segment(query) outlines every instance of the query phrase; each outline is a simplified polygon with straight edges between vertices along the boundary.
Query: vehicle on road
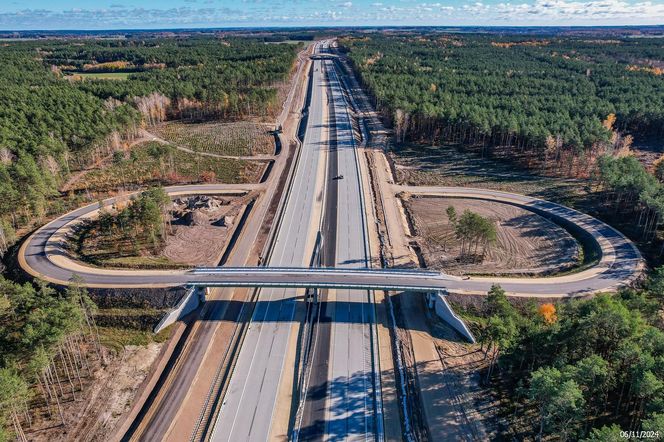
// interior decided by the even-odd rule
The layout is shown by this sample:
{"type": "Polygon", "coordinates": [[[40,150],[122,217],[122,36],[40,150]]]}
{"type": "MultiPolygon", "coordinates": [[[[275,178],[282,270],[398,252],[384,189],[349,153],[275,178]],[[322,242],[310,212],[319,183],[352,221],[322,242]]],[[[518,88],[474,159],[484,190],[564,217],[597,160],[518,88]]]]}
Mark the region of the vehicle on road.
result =
{"type": "Polygon", "coordinates": [[[344,179],[344,176],[342,175],[337,175],[332,178],[333,180],[337,180],[344,179]]]}

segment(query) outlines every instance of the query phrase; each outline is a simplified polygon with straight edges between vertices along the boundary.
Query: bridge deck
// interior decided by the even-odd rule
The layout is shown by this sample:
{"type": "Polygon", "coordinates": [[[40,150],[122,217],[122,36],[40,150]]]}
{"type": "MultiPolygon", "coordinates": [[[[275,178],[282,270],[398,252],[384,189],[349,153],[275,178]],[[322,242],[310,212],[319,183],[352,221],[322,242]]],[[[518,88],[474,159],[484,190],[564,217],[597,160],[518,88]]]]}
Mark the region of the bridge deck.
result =
{"type": "Polygon", "coordinates": [[[209,287],[269,287],[292,288],[322,288],[376,290],[394,290],[435,291],[445,289],[451,281],[457,281],[461,279],[436,272],[401,269],[372,269],[314,268],[261,267],[251,268],[198,268],[191,272],[190,286],[209,287]]]}

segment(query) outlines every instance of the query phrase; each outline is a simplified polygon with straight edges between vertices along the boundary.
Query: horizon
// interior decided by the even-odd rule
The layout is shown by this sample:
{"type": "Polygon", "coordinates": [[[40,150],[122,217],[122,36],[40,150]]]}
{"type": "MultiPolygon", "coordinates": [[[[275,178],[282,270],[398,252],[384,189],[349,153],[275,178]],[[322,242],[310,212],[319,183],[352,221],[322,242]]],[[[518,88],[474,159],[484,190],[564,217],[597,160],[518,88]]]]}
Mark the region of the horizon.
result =
{"type": "Polygon", "coordinates": [[[136,28],[75,28],[67,29],[63,28],[53,29],[44,28],[26,29],[0,29],[1,33],[91,33],[124,32],[132,33],[137,32],[189,32],[212,31],[277,31],[282,32],[316,30],[370,30],[374,29],[383,30],[404,30],[411,29],[434,30],[438,29],[452,32],[456,29],[471,30],[475,29],[490,30],[525,30],[529,29],[538,30],[552,30],[617,29],[656,29],[661,28],[664,32],[664,23],[657,24],[594,25],[346,25],[307,25],[295,26],[287,25],[241,26],[211,26],[136,28]]]}
{"type": "Polygon", "coordinates": [[[242,29],[251,28],[370,27],[416,26],[421,27],[600,27],[631,26],[655,26],[664,24],[664,1],[620,0],[592,0],[588,1],[558,0],[520,0],[515,2],[498,0],[425,2],[409,0],[360,0],[350,1],[336,0],[292,1],[270,0],[245,0],[238,2],[223,0],[167,0],[157,3],[152,0],[135,0],[129,3],[118,0],[101,1],[94,7],[84,0],[31,0],[26,3],[10,1],[0,7],[0,31],[96,31],[145,30],[242,29]]]}

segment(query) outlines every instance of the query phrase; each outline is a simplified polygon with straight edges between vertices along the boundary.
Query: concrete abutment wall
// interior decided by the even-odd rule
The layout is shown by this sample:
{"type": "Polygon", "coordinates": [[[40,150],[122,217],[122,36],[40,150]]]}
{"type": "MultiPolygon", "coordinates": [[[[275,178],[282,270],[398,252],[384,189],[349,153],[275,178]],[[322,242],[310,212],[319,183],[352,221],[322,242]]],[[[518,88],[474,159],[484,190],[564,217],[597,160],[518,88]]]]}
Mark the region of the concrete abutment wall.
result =
{"type": "Polygon", "coordinates": [[[174,308],[164,316],[160,322],[154,327],[154,333],[158,333],[170,325],[171,325],[196,309],[205,302],[208,289],[204,289],[197,287],[188,288],[185,294],[174,308]]]}
{"type": "Polygon", "coordinates": [[[435,292],[429,292],[427,295],[427,305],[434,310],[439,317],[470,342],[476,344],[476,340],[470,330],[462,319],[457,316],[446,299],[447,293],[442,291],[435,292]]]}

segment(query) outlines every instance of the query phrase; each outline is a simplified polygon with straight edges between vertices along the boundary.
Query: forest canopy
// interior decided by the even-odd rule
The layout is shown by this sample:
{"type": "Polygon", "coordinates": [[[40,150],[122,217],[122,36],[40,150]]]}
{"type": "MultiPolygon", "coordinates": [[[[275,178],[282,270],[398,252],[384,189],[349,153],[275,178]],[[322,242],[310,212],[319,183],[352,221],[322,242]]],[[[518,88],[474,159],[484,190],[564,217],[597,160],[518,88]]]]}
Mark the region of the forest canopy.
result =
{"type": "Polygon", "coordinates": [[[84,168],[98,156],[91,153],[124,139],[132,138],[140,126],[174,118],[232,120],[249,117],[271,117],[280,109],[279,87],[287,83],[299,46],[295,44],[267,44],[258,38],[190,38],[110,39],[11,41],[0,46],[0,141],[0,255],[15,238],[13,231],[47,215],[49,208],[49,199],[59,195],[58,188],[73,171],[84,168]],[[88,74],[125,72],[126,76],[109,79],[88,74]]]}
{"type": "Polygon", "coordinates": [[[573,156],[597,157],[621,145],[619,131],[623,133],[660,134],[664,131],[664,90],[661,77],[664,51],[660,40],[629,38],[610,40],[589,40],[578,37],[556,37],[532,39],[526,36],[492,35],[449,35],[432,33],[421,35],[370,36],[343,39],[342,43],[384,118],[395,128],[397,141],[407,140],[481,145],[488,148],[502,146],[520,153],[527,151],[533,158],[542,159],[551,153],[559,157],[562,150],[573,156]]]}
{"type": "Polygon", "coordinates": [[[619,440],[620,430],[664,430],[660,425],[664,416],[664,337],[661,314],[663,295],[664,269],[659,267],[641,289],[622,289],[615,295],[599,295],[593,298],[538,305],[532,300],[520,309],[511,304],[500,286],[493,286],[484,302],[477,332],[478,339],[492,360],[485,379],[498,395],[505,394],[504,413],[509,421],[504,439],[522,440],[534,435],[536,440],[602,440],[619,440]]]}

